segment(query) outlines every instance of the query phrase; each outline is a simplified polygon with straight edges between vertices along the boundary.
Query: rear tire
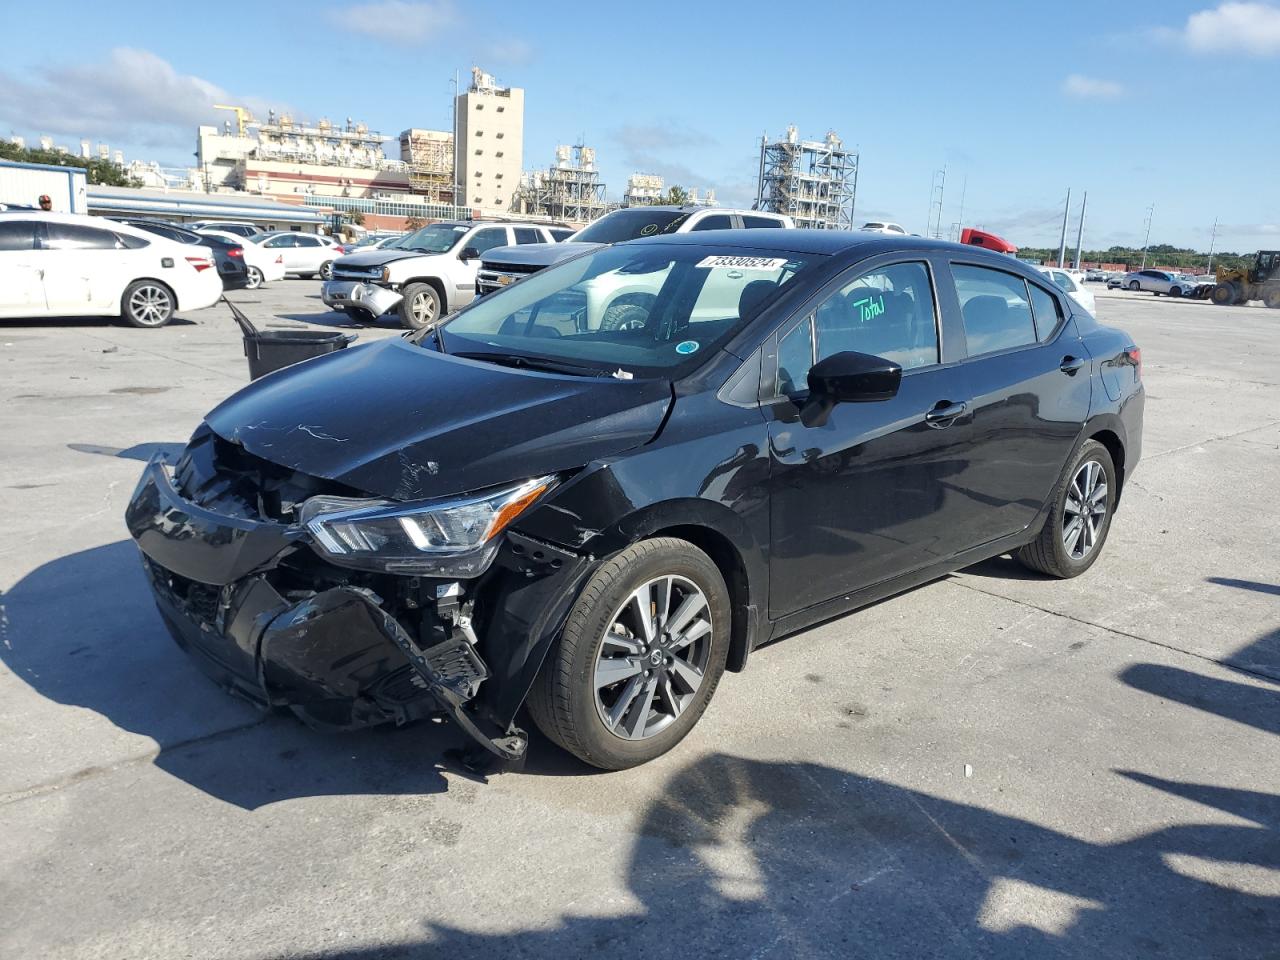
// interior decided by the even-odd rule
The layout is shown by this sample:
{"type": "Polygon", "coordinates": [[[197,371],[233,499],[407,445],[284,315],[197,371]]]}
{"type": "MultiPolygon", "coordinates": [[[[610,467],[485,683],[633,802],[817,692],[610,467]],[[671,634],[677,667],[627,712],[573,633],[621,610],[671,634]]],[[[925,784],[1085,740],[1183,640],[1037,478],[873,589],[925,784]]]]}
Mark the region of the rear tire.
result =
{"type": "Polygon", "coordinates": [[[1021,548],[1015,556],[1023,565],[1050,576],[1065,579],[1076,577],[1088,570],[1102,552],[1113,516],[1118,488],[1113,460],[1107,448],[1095,440],[1086,440],[1079,448],[1057,489],[1044,525],[1035,540],[1021,548]]]}
{"type": "Polygon", "coordinates": [[[1280,286],[1268,288],[1264,293],[1262,298],[1265,305],[1269,308],[1276,309],[1280,309],[1280,286]]]}
{"type": "Polygon", "coordinates": [[[264,278],[262,272],[256,267],[249,266],[246,288],[251,290],[258,289],[264,282],[264,278]]]}
{"type": "Polygon", "coordinates": [[[720,571],[708,556],[687,541],[662,536],[630,545],[601,566],[586,584],[570,612],[562,636],[548,654],[529,694],[528,707],[534,722],[547,737],[588,764],[611,771],[649,762],[674,747],[692,728],[706,710],[726,665],[730,636],[730,598],[720,571]],[[641,611],[652,616],[653,639],[645,640],[641,611]],[[675,623],[683,610],[687,615],[678,629],[675,623]]]}
{"type": "Polygon", "coordinates": [[[402,291],[403,297],[398,306],[398,310],[402,325],[409,329],[417,330],[433,328],[440,321],[442,312],[439,294],[429,283],[409,283],[402,291]]]}
{"type": "Polygon", "coordinates": [[[164,326],[172,319],[176,306],[176,299],[173,293],[166,285],[154,280],[139,280],[129,285],[122,297],[121,316],[134,327],[153,329],[164,326]]]}

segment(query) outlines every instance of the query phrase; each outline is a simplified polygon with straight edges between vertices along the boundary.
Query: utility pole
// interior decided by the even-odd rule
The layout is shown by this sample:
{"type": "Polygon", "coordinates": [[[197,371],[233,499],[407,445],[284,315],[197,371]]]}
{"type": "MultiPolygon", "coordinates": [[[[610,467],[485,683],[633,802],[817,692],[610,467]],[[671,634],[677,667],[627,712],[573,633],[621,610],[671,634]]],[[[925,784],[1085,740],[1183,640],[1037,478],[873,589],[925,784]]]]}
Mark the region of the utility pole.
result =
{"type": "Polygon", "coordinates": [[[1212,264],[1214,249],[1216,238],[1216,232],[1218,224],[1218,218],[1215,217],[1209,250],[1208,265],[1205,271],[1209,274],[1213,274],[1212,264]]]}
{"type": "Polygon", "coordinates": [[[1062,269],[1065,265],[1066,233],[1071,194],[1071,190],[1069,187],[1064,206],[1064,211],[1062,223],[1058,261],[1058,267],[1062,269]]]}
{"type": "Polygon", "coordinates": [[[967,192],[967,173],[962,184],[962,190],[960,202],[960,208],[957,220],[958,227],[956,239],[958,241],[960,232],[964,229],[963,224],[965,200],[967,192]]]}
{"type": "Polygon", "coordinates": [[[934,172],[931,185],[931,197],[926,230],[926,234],[936,239],[941,239],[941,227],[945,190],[946,167],[934,172]]]}
{"type": "Polygon", "coordinates": [[[1147,216],[1145,226],[1145,234],[1141,265],[1140,269],[1145,269],[1150,233],[1154,211],[1154,203],[1152,203],[1147,212],[1147,216]]]}
{"type": "Polygon", "coordinates": [[[1087,189],[1083,194],[1080,218],[1078,228],[1076,252],[1074,267],[1077,271],[1081,269],[1082,251],[1082,240],[1086,209],[1087,209],[1087,189]]]}
{"type": "Polygon", "coordinates": [[[454,93],[452,100],[453,144],[453,174],[452,197],[454,208],[462,207],[460,200],[466,199],[458,195],[464,191],[461,190],[459,164],[459,134],[457,101],[460,94],[460,79],[459,72],[455,69],[455,77],[452,82],[454,93]]]}

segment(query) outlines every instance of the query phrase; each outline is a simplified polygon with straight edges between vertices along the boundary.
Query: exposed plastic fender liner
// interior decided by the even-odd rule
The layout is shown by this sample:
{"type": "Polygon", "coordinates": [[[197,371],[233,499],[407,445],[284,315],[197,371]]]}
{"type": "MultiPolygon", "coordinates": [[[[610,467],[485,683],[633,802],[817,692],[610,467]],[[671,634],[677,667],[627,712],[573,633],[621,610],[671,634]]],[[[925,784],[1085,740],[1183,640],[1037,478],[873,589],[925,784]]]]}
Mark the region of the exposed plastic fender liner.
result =
{"type": "Polygon", "coordinates": [[[499,725],[510,725],[524,702],[551,647],[559,637],[571,609],[587,579],[599,565],[597,559],[510,530],[505,534],[506,541],[488,576],[497,575],[477,597],[477,611],[487,605],[487,613],[480,634],[480,646],[494,673],[476,697],[480,707],[499,725]]]}

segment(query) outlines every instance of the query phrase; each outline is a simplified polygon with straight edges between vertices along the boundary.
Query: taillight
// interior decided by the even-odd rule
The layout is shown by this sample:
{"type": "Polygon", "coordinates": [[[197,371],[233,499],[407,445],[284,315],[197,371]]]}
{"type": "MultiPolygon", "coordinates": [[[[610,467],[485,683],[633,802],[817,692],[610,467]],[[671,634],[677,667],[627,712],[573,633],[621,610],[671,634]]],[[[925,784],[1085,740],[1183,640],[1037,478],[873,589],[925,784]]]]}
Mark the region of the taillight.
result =
{"type": "Polygon", "coordinates": [[[1125,349],[1124,354],[1127,359],[1135,368],[1135,375],[1136,379],[1141,380],[1142,366],[1141,360],[1142,354],[1141,349],[1136,346],[1131,345],[1125,349]]]}
{"type": "Polygon", "coordinates": [[[227,252],[228,257],[243,257],[244,252],[242,247],[232,247],[227,252]]]}
{"type": "Polygon", "coordinates": [[[213,262],[208,258],[202,257],[186,257],[187,262],[192,265],[197,272],[201,272],[206,269],[210,269],[214,266],[213,262]]]}

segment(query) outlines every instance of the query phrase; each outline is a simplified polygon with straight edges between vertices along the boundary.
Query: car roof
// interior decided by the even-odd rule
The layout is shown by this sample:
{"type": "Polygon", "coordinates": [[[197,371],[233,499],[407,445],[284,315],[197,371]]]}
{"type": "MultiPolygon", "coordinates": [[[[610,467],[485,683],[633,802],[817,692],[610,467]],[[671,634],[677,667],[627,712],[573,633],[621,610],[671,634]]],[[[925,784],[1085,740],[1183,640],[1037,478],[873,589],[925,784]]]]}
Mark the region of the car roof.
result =
{"type": "MultiPolygon", "coordinates": [[[[672,244],[745,249],[763,249],[787,252],[832,255],[858,250],[870,255],[879,252],[904,251],[935,251],[962,252],[973,255],[979,252],[992,253],[979,247],[925,238],[852,231],[804,229],[786,230],[743,229],[661,235],[627,242],[631,244],[672,244]]],[[[1013,264],[1019,262],[1008,257],[1013,264]]]]}

